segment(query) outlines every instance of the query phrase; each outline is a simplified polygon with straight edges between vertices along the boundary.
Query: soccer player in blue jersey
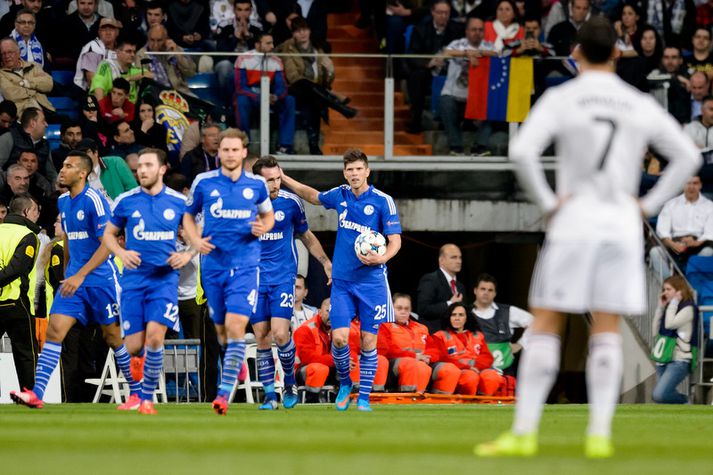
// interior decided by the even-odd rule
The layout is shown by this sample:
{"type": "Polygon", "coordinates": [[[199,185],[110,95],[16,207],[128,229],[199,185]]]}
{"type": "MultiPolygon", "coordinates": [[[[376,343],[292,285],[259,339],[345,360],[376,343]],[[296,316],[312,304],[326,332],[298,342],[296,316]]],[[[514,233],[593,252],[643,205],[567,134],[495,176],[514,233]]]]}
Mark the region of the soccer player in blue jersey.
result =
{"type": "Polygon", "coordinates": [[[114,203],[111,218],[104,234],[103,244],[124,263],[124,271],[121,277],[121,322],[126,347],[131,354],[139,355],[146,346],[144,374],[140,399],[139,413],[150,415],[156,414],[153,402],[153,395],[159,379],[163,363],[164,338],[168,328],[179,332],[178,307],[178,269],[186,264],[193,256],[192,251],[176,253],[176,242],[179,226],[186,208],[184,195],[165,186],[163,180],[167,167],[166,153],[159,149],[146,148],[140,152],[137,173],[141,186],[117,196],[114,203]],[[126,241],[125,248],[118,243],[117,235],[121,230],[125,230],[126,241]]]}
{"type": "Polygon", "coordinates": [[[223,364],[223,370],[217,396],[212,405],[215,412],[221,416],[227,413],[230,395],[242,365],[245,352],[245,329],[256,306],[259,283],[259,264],[261,248],[259,236],[271,230],[274,224],[274,215],[265,180],[243,170],[243,164],[247,154],[248,139],[244,132],[234,129],[227,129],[220,134],[218,154],[222,168],[197,175],[193,183],[187,202],[187,211],[183,219],[184,232],[193,248],[204,254],[201,263],[201,278],[211,317],[215,324],[219,340],[226,348],[223,364]],[[202,214],[204,224],[202,235],[196,224],[195,215],[202,214]]]}
{"type": "Polygon", "coordinates": [[[58,206],[64,232],[66,276],[56,294],[50,312],[50,319],[45,343],[37,364],[35,385],[32,390],[25,389],[21,392],[11,392],[11,397],[16,403],[39,409],[43,406],[42,399],[51,375],[59,361],[64,338],[77,321],[84,325],[93,322],[100,324],[105,341],[115,351],[115,358],[130,387],[130,399],[118,408],[124,410],[131,409],[139,398],[140,384],[132,379],[130,368],[130,356],[122,341],[119,323],[119,312],[117,271],[109,257],[109,251],[101,245],[109,214],[109,207],[101,195],[87,185],[87,176],[94,170],[91,158],[84,152],[72,151],[68,155],[58,176],[60,184],[70,190],[59,197],[58,206]]]}
{"type": "Polygon", "coordinates": [[[257,355],[258,377],[264,388],[265,399],[258,409],[271,410],[277,409],[277,399],[274,388],[275,367],[272,351],[272,339],[277,343],[279,357],[284,374],[283,406],[287,409],[294,407],[298,402],[294,372],[295,358],[295,346],[290,333],[290,324],[293,313],[295,280],[297,273],[297,254],[295,244],[295,237],[299,238],[312,255],[323,265],[327,278],[331,280],[331,263],[318,240],[309,229],[302,201],[298,196],[281,188],[281,170],[276,159],[271,156],[259,158],[252,168],[254,174],[263,177],[267,184],[275,217],[275,225],[271,232],[261,235],[260,283],[257,308],[250,320],[257,342],[257,355]]]}
{"type": "Polygon", "coordinates": [[[283,174],[283,182],[307,202],[338,211],[338,224],[333,263],[333,279],[331,293],[332,354],[340,384],[340,388],[336,402],[337,410],[344,411],[349,407],[352,384],[349,374],[350,366],[350,353],[348,343],[350,321],[358,314],[361,323],[360,385],[357,407],[360,411],[371,412],[369,399],[377,366],[377,334],[381,322],[393,321],[393,311],[387,277],[386,263],[398,253],[401,245],[401,227],[396,205],[391,197],[369,185],[367,181],[370,171],[366,155],[358,149],[351,149],[344,153],[344,176],[349,185],[342,185],[322,193],[283,174]],[[373,252],[366,256],[357,256],[354,250],[354,242],[359,235],[367,231],[378,231],[386,237],[388,242],[385,254],[381,256],[373,252]]]}

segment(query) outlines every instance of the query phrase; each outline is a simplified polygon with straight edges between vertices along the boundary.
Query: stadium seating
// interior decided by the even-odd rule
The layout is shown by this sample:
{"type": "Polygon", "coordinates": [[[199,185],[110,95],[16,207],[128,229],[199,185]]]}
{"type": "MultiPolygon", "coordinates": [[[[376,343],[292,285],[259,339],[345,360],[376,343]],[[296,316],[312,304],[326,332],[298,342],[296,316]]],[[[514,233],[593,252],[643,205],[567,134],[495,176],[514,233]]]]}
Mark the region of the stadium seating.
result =
{"type": "Polygon", "coordinates": [[[58,115],[63,116],[74,120],[79,119],[79,106],[74,100],[69,97],[50,96],[48,98],[49,100],[55,108],[58,115]]]}
{"type": "Polygon", "coordinates": [[[72,86],[75,73],[76,72],[67,70],[54,70],[51,74],[54,83],[57,83],[63,86],[72,86]]]}
{"type": "Polygon", "coordinates": [[[45,133],[45,137],[49,143],[51,152],[52,151],[56,150],[61,142],[60,129],[60,124],[48,124],[48,126],[45,133]]]}
{"type": "Polygon", "coordinates": [[[216,105],[222,103],[218,85],[217,77],[215,73],[209,72],[197,74],[187,80],[188,85],[192,92],[201,99],[216,105]]]}

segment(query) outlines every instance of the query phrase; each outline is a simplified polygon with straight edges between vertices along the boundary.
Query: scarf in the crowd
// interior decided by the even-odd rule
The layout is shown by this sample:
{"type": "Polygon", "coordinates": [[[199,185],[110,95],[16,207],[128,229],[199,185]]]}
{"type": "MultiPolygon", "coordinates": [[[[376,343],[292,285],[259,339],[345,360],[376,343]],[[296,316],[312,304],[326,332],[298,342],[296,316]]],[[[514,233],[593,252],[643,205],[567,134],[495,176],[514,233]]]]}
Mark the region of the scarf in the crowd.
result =
{"type": "MultiPolygon", "coordinates": [[[[647,22],[654,27],[659,34],[663,37],[664,33],[664,15],[663,17],[664,0],[649,0],[647,3],[647,22]]],[[[680,34],[682,30],[684,21],[686,15],[685,0],[674,0],[671,12],[670,22],[672,34],[680,34]]]]}
{"type": "Polygon", "coordinates": [[[493,21],[493,28],[497,36],[494,42],[494,50],[499,52],[503,50],[504,45],[504,41],[512,38],[516,36],[519,30],[520,26],[517,22],[513,22],[507,27],[503,25],[498,19],[493,21]]]}
{"type": "Polygon", "coordinates": [[[25,41],[23,37],[14,29],[11,33],[11,37],[16,41],[19,47],[21,59],[27,62],[35,63],[41,66],[44,66],[44,55],[43,48],[41,44],[34,33],[32,35],[29,41],[25,41]]]}

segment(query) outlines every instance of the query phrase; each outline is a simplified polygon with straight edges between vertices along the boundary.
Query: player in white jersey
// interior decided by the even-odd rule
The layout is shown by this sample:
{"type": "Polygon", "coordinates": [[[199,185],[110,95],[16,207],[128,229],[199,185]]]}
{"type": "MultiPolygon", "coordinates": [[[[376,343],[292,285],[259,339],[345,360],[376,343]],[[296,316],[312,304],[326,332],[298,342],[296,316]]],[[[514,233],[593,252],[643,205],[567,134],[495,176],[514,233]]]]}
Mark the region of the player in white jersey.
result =
{"type": "Polygon", "coordinates": [[[476,446],[475,453],[480,456],[534,456],[538,450],[537,433],[544,404],[558,373],[560,353],[560,336],[567,313],[591,312],[593,317],[586,374],[590,411],[584,454],[592,459],[612,456],[611,426],[623,370],[621,340],[619,333],[620,314],[642,314],[646,310],[641,215],[653,215],[669,197],[673,196],[701,164],[700,153],[674,120],[648,96],[627,85],[614,74],[616,34],[610,23],[602,17],[595,17],[581,27],[574,56],[581,66],[581,76],[561,86],[547,91],[537,103],[517,136],[510,143],[510,154],[523,187],[549,218],[545,245],[538,258],[530,293],[530,305],[534,320],[519,369],[515,418],[512,430],[493,441],[476,446]],[[640,200],[636,200],[642,160],[647,147],[655,150],[671,162],[655,187],[640,200]],[[558,164],[556,194],[548,185],[539,162],[540,153],[553,141],[557,146],[558,164]]]}

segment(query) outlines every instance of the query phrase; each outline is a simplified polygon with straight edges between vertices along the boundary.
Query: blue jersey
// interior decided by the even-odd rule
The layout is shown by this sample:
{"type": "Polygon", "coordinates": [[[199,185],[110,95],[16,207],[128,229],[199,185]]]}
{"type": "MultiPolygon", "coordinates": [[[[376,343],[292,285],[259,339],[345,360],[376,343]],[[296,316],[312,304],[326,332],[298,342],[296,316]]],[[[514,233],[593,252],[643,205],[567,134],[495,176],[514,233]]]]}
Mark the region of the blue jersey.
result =
{"type": "Polygon", "coordinates": [[[252,234],[250,222],[255,221],[258,214],[272,211],[272,206],[264,178],[243,171],[237,180],[233,181],[218,169],[197,175],[193,183],[187,202],[187,213],[194,216],[202,212],[204,223],[203,236],[211,236],[211,243],[217,247],[203,258],[201,264],[202,270],[227,270],[242,267],[258,266],[260,258],[260,239],[252,234]]]}
{"type": "MultiPolygon", "coordinates": [[[[109,207],[105,199],[96,191],[88,186],[87,186],[76,196],[72,198],[68,192],[61,195],[58,200],[58,209],[60,214],[62,226],[69,244],[69,260],[66,270],[66,276],[73,276],[86,264],[101,245],[100,239],[103,235],[109,216],[109,207]]],[[[116,270],[109,258],[89,274],[83,282],[82,286],[93,287],[115,285],[116,270]]]]}
{"type": "Polygon", "coordinates": [[[338,224],[335,248],[333,259],[333,278],[355,282],[373,280],[383,280],[385,265],[371,266],[363,265],[354,252],[354,242],[361,233],[369,231],[377,231],[385,236],[397,234],[401,234],[401,227],[396,206],[392,198],[388,195],[370,186],[368,190],[358,197],[354,195],[349,185],[342,185],[325,192],[319,193],[319,200],[326,209],[336,209],[338,213],[338,224]]]}
{"type": "Polygon", "coordinates": [[[176,241],[179,225],[186,208],[184,195],[164,186],[157,195],[151,196],[139,186],[118,196],[113,206],[111,221],[118,228],[125,229],[126,241],[126,249],[138,252],[141,256],[141,264],[136,270],[125,269],[121,280],[122,288],[144,287],[152,277],[160,278],[168,273],[177,273],[166,263],[171,253],[176,251],[176,241]]]}
{"type": "Polygon", "coordinates": [[[260,284],[271,285],[294,281],[297,271],[297,255],[294,238],[296,234],[303,234],[309,229],[302,202],[297,195],[284,190],[280,190],[276,199],[272,203],[275,216],[275,225],[271,231],[260,236],[261,246],[260,275],[260,284]]]}

